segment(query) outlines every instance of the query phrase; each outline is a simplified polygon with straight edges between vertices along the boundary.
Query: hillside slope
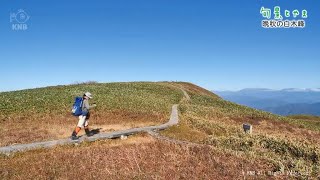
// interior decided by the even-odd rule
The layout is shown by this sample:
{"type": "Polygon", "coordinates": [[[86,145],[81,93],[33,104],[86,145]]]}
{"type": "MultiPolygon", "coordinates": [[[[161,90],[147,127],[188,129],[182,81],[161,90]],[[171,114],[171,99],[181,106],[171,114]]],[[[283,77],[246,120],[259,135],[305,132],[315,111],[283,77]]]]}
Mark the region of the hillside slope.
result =
{"type": "Polygon", "coordinates": [[[110,132],[115,130],[159,124],[166,122],[170,112],[172,104],[177,104],[183,96],[182,92],[173,86],[163,83],[148,83],[139,82],[135,83],[82,84],[76,85],[50,87],[10,92],[0,93],[0,97],[3,101],[0,101],[0,146],[3,146],[18,143],[25,143],[37,141],[65,138],[71,135],[72,130],[76,126],[78,119],[71,115],[71,109],[75,96],[81,96],[85,91],[89,91],[95,96],[91,101],[96,103],[97,107],[92,109],[91,124],[91,128],[98,128],[102,131],[110,132]]]}
{"type": "MultiPolygon", "coordinates": [[[[319,149],[320,125],[319,121],[304,119],[304,117],[294,118],[278,116],[265,112],[238,105],[224,100],[209,91],[192,84],[183,82],[175,83],[164,82],[160,83],[127,83],[99,84],[55,87],[33,90],[34,95],[41,91],[54,95],[62,91],[69,92],[65,99],[56,102],[55,106],[64,101],[64,111],[59,108],[49,111],[44,111],[51,115],[60,111],[62,119],[57,120],[56,128],[65,126],[65,120],[71,119],[70,128],[74,125],[75,121],[69,114],[70,104],[74,95],[88,89],[95,95],[95,100],[100,107],[94,111],[91,122],[98,127],[118,123],[122,126],[128,123],[134,125],[141,122],[145,124],[154,123],[160,123],[169,117],[170,106],[179,102],[180,120],[179,125],[170,128],[160,133],[169,141],[154,138],[146,134],[142,134],[130,137],[126,140],[108,140],[85,144],[78,146],[64,146],[48,150],[37,150],[18,154],[12,157],[0,157],[0,177],[9,178],[22,178],[31,179],[36,177],[40,179],[61,178],[79,176],[86,178],[105,178],[122,179],[126,178],[145,179],[192,179],[196,178],[209,179],[219,179],[270,178],[285,179],[297,177],[319,177],[320,157],[319,149]],[[245,134],[242,130],[242,123],[249,123],[253,125],[253,135],[245,134]],[[182,88],[189,94],[190,100],[183,99],[182,88]],[[116,121],[107,116],[118,117],[117,113],[124,115],[116,121]],[[136,113],[140,116],[130,116],[136,113]],[[75,94],[74,89],[78,90],[75,94]]],[[[6,120],[1,122],[1,128],[15,130],[11,126],[23,123],[15,110],[7,107],[6,116],[0,115],[6,120]]],[[[3,144],[10,143],[13,136],[2,135],[1,140],[3,144]]],[[[38,124],[44,125],[47,119],[36,119],[37,124],[31,124],[31,128],[38,128],[38,124]]],[[[13,103],[17,92],[9,92],[0,96],[8,96],[13,103]]],[[[31,119],[26,118],[26,122],[32,122],[36,116],[31,119]]],[[[26,133],[26,140],[20,141],[29,141],[30,136],[26,133]]],[[[56,123],[54,119],[50,119],[49,123],[56,123]]],[[[33,108],[28,108],[25,112],[33,110],[33,108]]],[[[33,102],[33,97],[27,100],[33,102]]],[[[18,94],[25,94],[23,90],[18,94]]],[[[37,102],[33,105],[38,107],[37,102]]]]}

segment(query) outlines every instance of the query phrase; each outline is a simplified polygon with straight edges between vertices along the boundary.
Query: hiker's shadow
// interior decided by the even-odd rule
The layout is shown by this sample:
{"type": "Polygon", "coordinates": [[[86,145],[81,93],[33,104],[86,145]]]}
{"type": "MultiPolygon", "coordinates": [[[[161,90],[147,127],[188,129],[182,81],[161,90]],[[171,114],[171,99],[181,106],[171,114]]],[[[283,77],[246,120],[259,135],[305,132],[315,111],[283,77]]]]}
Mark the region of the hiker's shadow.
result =
{"type": "MultiPolygon", "coordinates": [[[[100,133],[102,129],[103,128],[98,128],[90,130],[90,134],[92,134],[90,136],[93,136],[100,133]]],[[[79,138],[88,137],[88,136],[86,136],[85,134],[83,135],[78,136],[79,138]]]]}
{"type": "Polygon", "coordinates": [[[92,129],[91,132],[93,135],[99,134],[101,129],[103,128],[95,128],[97,129],[92,129]]]}

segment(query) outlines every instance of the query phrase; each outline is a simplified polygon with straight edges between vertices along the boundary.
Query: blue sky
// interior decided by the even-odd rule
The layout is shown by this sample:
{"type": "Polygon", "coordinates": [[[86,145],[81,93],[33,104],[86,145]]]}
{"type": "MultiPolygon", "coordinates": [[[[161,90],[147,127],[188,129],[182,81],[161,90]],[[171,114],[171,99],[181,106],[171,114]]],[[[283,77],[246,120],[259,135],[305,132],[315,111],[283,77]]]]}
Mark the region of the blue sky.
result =
{"type": "Polygon", "coordinates": [[[62,84],[68,84],[78,81],[85,81],[92,80],[102,82],[129,81],[189,81],[213,90],[235,90],[245,88],[273,88],[277,89],[290,87],[301,88],[319,88],[320,66],[320,2],[313,0],[219,0],[103,0],[99,1],[71,0],[40,1],[32,0],[1,0],[0,5],[0,56],[1,68],[0,91],[5,91],[62,84]],[[263,19],[259,12],[262,6],[272,8],[277,5],[284,9],[295,10],[308,10],[308,17],[305,29],[263,29],[260,24],[263,19]],[[28,27],[27,31],[13,31],[9,19],[11,13],[15,13],[19,9],[24,9],[31,17],[27,23],[28,27]]]}

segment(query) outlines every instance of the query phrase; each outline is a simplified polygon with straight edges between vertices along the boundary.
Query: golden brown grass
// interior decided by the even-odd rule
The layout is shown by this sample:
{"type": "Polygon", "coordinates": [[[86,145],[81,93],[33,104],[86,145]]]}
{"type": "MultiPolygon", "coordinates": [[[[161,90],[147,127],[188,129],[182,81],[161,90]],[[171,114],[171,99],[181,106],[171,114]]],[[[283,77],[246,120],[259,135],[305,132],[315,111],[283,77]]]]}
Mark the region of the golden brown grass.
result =
{"type": "Polygon", "coordinates": [[[221,153],[208,146],[202,147],[183,145],[179,145],[157,140],[145,135],[137,135],[139,136],[130,137],[126,140],[110,140],[80,145],[81,146],[58,147],[54,149],[46,150],[39,150],[16,154],[14,157],[0,157],[0,179],[72,179],[76,178],[85,179],[243,179],[244,175],[251,177],[246,173],[253,170],[258,171],[269,168],[272,165],[263,160],[256,160],[254,161],[243,159],[227,153],[221,153]]]}

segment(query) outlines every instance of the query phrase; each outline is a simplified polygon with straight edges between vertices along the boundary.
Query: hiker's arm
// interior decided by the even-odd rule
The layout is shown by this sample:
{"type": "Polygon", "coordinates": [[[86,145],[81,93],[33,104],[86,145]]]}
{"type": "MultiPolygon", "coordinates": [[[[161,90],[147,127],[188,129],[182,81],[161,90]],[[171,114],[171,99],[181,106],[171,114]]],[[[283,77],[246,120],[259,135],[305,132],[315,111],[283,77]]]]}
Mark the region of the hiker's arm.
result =
{"type": "Polygon", "coordinates": [[[84,100],[83,103],[83,111],[89,111],[90,108],[88,100],[84,100]]]}
{"type": "Polygon", "coordinates": [[[94,104],[89,106],[90,109],[95,107],[98,106],[94,103],[92,103],[94,104]]]}
{"type": "Polygon", "coordinates": [[[89,101],[86,101],[85,104],[85,106],[88,110],[97,106],[96,105],[94,102],[93,105],[89,105],[89,101]]]}
{"type": "Polygon", "coordinates": [[[89,106],[89,102],[86,100],[85,99],[83,106],[83,110],[85,111],[89,111],[89,109],[96,107],[96,104],[90,105],[89,106]]]}

